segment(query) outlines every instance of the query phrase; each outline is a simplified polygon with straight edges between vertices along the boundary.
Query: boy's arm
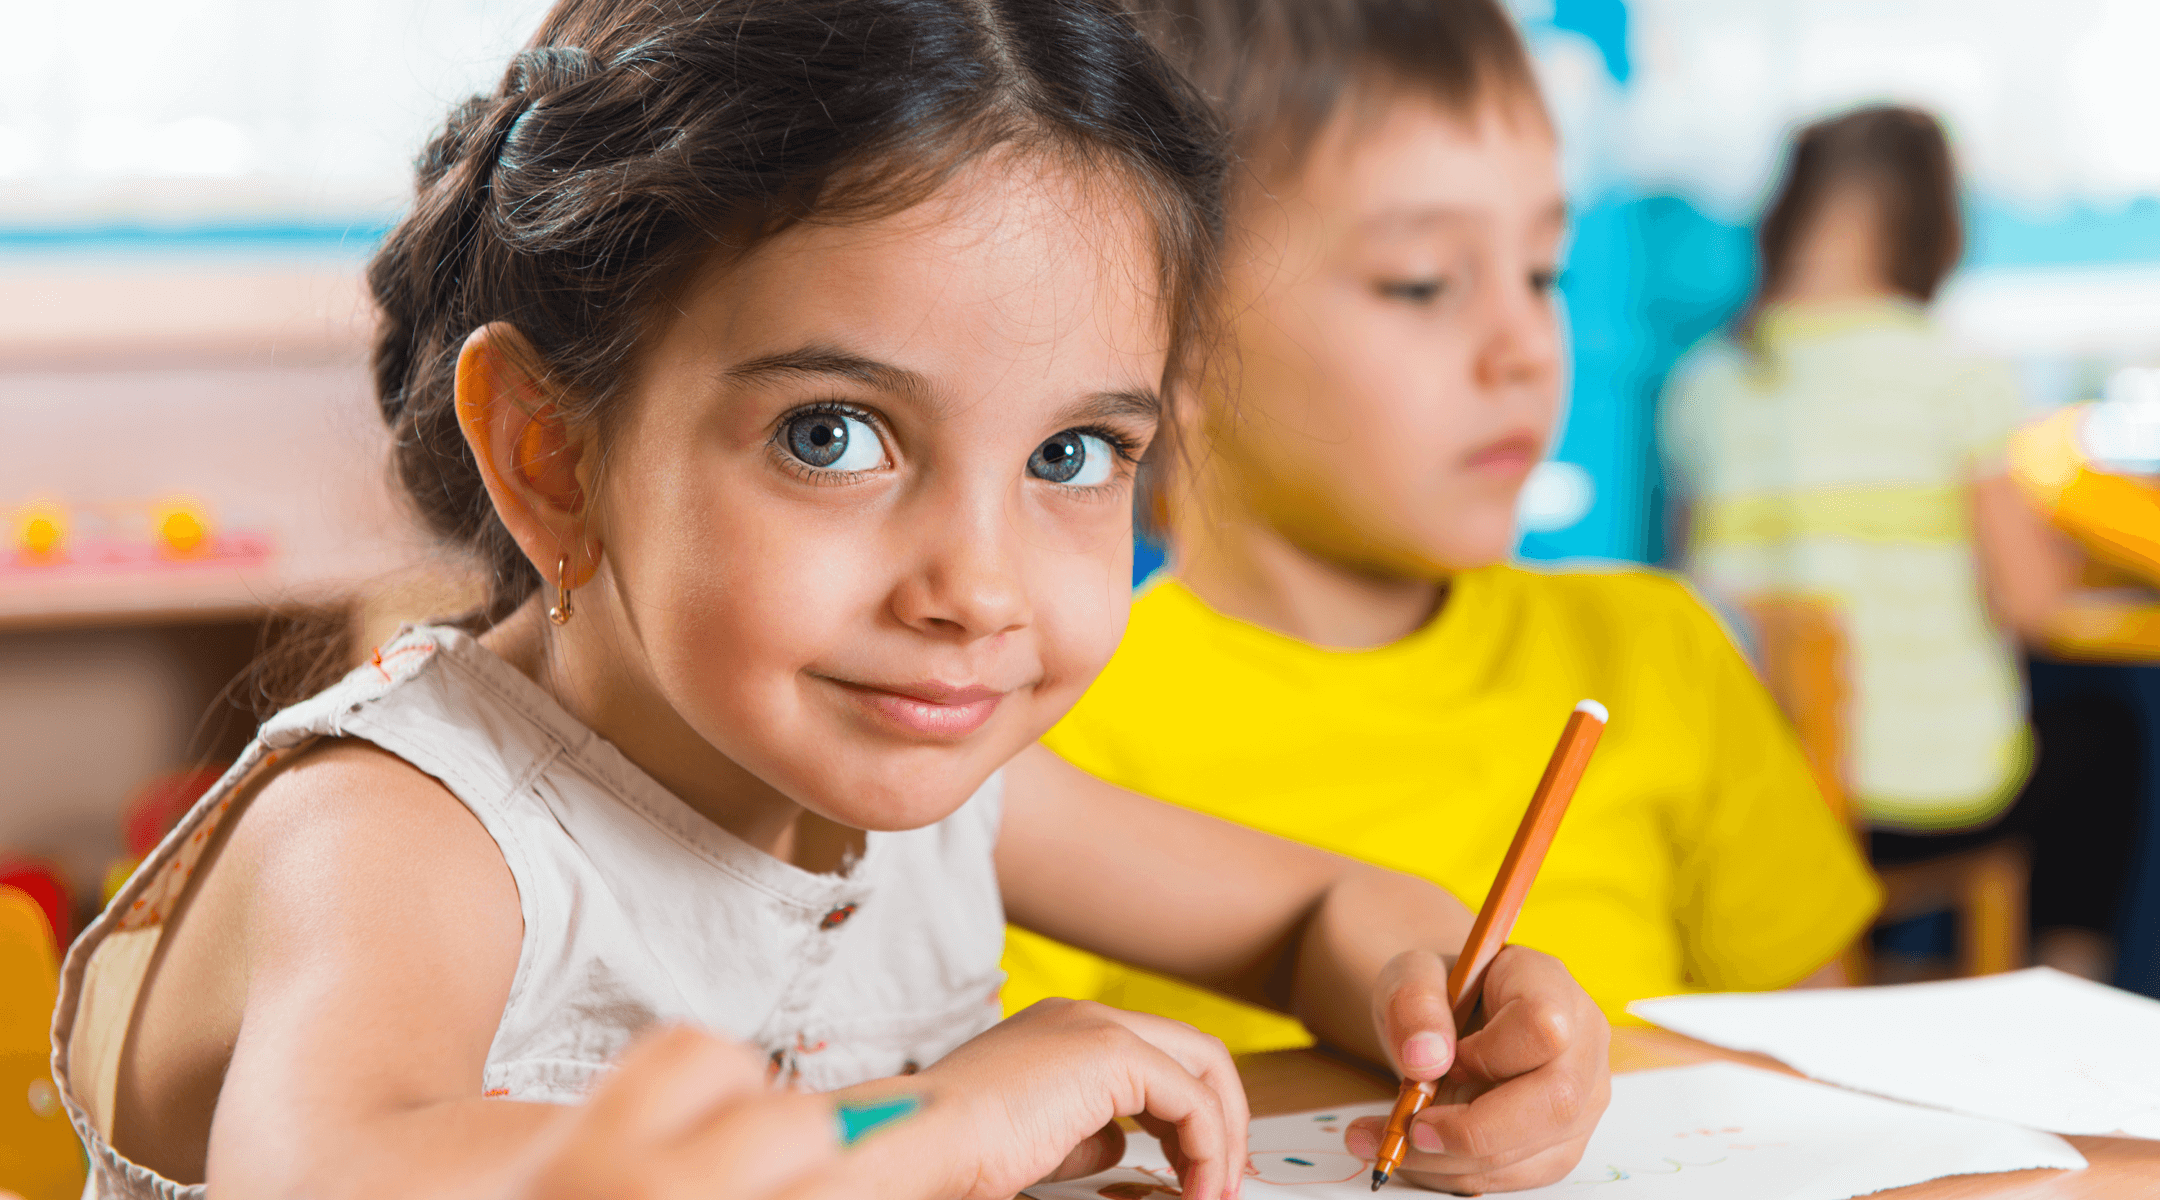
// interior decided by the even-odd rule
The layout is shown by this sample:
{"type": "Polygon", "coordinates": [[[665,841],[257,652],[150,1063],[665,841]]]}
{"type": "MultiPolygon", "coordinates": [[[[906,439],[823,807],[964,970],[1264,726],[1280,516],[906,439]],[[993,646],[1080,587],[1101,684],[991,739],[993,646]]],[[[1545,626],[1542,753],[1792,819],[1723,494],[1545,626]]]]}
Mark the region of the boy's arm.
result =
{"type": "Polygon", "coordinates": [[[1007,770],[1005,820],[997,855],[1009,917],[1017,924],[1104,955],[1294,1014],[1323,1040],[1415,1079],[1450,1076],[1440,1100],[1417,1123],[1432,1134],[1405,1165],[1409,1177],[1430,1185],[1477,1192],[1555,1181],[1574,1164],[1608,1096],[1607,1023],[1556,959],[1511,947],[1489,969],[1485,990],[1486,1023],[1458,1047],[1445,989],[1446,973],[1473,919],[1458,899],[1425,881],[1330,854],[1139,796],[1096,779],[1037,745],[1016,758],[1007,770]]]}
{"type": "Polygon", "coordinates": [[[1472,916],[1453,896],[1431,884],[1157,801],[1108,784],[1036,745],[1007,768],[1007,801],[997,857],[1009,918],[1016,923],[1099,954],[1305,1018],[1320,1036],[1377,1062],[1388,1061],[1375,1039],[1368,1007],[1346,1013],[1339,998],[1346,993],[1369,995],[1384,963],[1400,950],[1421,949],[1450,956],[1466,935],[1472,916]],[[1307,1015],[1304,1000],[1319,1005],[1307,1015]]]}

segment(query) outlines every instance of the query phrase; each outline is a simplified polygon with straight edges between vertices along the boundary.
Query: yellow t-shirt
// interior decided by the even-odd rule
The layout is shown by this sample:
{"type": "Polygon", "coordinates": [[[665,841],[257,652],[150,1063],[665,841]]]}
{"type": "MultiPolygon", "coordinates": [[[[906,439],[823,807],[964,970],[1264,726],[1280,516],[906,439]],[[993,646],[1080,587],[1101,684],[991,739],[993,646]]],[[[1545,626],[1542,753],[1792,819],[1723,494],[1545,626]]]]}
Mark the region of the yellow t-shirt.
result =
{"type": "MultiPolygon", "coordinates": [[[[1474,909],[1482,902],[1570,709],[1585,697],[1605,702],[1612,719],[1520,917],[1513,940],[1558,956],[1612,1019],[1633,999],[1691,990],[1773,989],[1799,981],[1828,962],[1867,925],[1880,893],[1852,838],[1821,800],[1787,725],[1715,619],[1678,581],[1644,570],[1554,572],[1499,565],[1457,575],[1439,617],[1402,641],[1368,651],[1325,649],[1215,613],[1179,582],[1161,576],[1135,603],[1126,639],[1105,672],[1045,742],[1076,765],[1120,785],[1288,838],[1434,880],[1474,909]]],[[[1050,994],[1087,998],[1187,1019],[1244,1052],[1309,1043],[1296,1021],[1098,959],[1023,930],[1008,931],[1008,1011],[1050,994]]]]}

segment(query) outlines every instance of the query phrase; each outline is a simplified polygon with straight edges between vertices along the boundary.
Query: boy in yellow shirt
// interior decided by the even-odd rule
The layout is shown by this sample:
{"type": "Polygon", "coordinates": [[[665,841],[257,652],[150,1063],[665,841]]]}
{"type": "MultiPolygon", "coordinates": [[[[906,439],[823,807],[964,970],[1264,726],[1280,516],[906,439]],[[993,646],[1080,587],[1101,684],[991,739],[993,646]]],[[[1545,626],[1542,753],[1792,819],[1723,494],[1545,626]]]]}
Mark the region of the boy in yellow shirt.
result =
{"type": "MultiPolygon", "coordinates": [[[[1569,708],[1587,696],[1607,703],[1614,718],[1517,927],[1515,940],[1559,957],[1612,1019],[1635,998],[1696,989],[1764,989],[1835,980],[1835,958],[1868,924],[1880,894],[1850,835],[1823,804],[1784,722],[1716,621],[1679,583],[1646,570],[1540,572],[1509,565],[1517,493],[1553,435],[1562,374],[1553,288],[1566,217],[1554,135],[1519,35],[1494,0],[1172,0],[1148,5],[1158,39],[1229,112],[1246,166],[1233,202],[1224,377],[1196,407],[1205,437],[1162,483],[1171,565],[1137,600],[1118,656],[1046,742],[1064,757],[1115,783],[1284,836],[1434,879],[1474,908],[1482,900],[1569,708]]],[[[1296,1022],[1102,961],[1015,929],[1008,938],[1009,1008],[1049,995],[1081,996],[1187,1019],[1245,1052],[1307,1043],[1296,1022]]]]}

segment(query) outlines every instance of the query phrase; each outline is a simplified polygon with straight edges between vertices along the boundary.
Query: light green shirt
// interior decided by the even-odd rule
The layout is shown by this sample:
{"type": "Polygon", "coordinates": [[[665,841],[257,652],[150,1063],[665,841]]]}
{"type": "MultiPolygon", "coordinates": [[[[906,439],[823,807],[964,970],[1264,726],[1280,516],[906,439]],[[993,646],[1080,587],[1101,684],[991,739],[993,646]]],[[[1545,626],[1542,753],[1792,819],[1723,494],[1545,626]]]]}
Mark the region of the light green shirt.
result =
{"type": "Polygon", "coordinates": [[[1719,341],[1699,346],[1676,369],[1664,400],[1663,431],[1667,453],[1696,506],[1690,568],[1710,592],[1734,600],[1765,593],[1822,597],[1839,609],[1849,650],[1848,781],[1859,809],[1877,826],[1937,830],[1977,824],[2002,809],[2023,783],[2030,759],[2017,657],[1986,612],[1973,545],[1966,483],[1997,466],[2004,442],[2025,415],[2014,377],[2004,365],[1954,352],[1914,305],[1886,301],[1836,309],[1771,309],[1758,324],[1759,354],[1719,341]]]}

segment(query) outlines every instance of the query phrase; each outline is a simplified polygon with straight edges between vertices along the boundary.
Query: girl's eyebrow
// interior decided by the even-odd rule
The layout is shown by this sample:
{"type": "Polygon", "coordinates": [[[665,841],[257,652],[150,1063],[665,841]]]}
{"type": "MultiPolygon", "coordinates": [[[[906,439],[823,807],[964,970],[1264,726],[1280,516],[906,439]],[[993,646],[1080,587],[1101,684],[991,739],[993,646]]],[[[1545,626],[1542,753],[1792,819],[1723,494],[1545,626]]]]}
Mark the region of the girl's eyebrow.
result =
{"type": "Polygon", "coordinates": [[[926,398],[933,391],[927,379],[912,370],[871,359],[829,346],[813,344],[793,350],[752,359],[729,368],[726,374],[730,381],[759,382],[769,379],[796,376],[836,377],[888,392],[926,398]]]}
{"type": "Polygon", "coordinates": [[[1092,393],[1060,412],[1054,419],[1056,423],[1065,424],[1112,420],[1121,418],[1155,422],[1161,418],[1162,405],[1159,395],[1151,389],[1126,389],[1092,393]]]}
{"type": "MultiPolygon", "coordinates": [[[[805,376],[843,379],[887,392],[927,400],[936,390],[924,376],[909,369],[871,359],[830,346],[814,345],[752,359],[729,368],[725,376],[731,381],[755,383],[770,379],[805,376]]],[[[1151,421],[1160,419],[1162,405],[1159,396],[1151,389],[1121,389],[1093,393],[1060,412],[1056,421],[1066,423],[1125,418],[1151,421]]]]}

